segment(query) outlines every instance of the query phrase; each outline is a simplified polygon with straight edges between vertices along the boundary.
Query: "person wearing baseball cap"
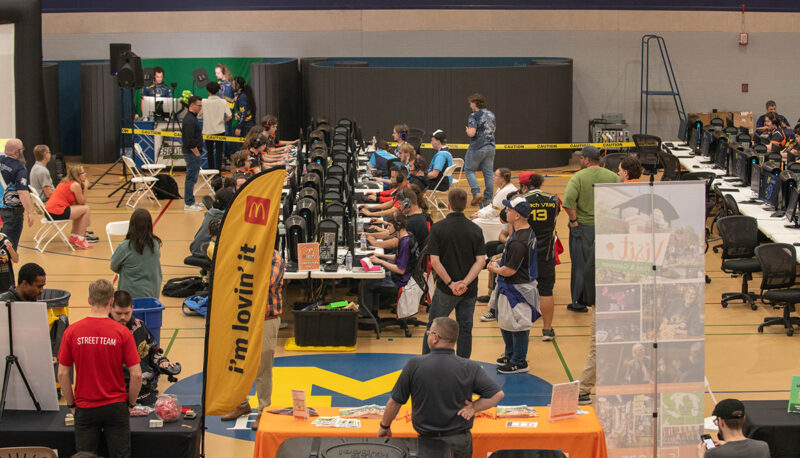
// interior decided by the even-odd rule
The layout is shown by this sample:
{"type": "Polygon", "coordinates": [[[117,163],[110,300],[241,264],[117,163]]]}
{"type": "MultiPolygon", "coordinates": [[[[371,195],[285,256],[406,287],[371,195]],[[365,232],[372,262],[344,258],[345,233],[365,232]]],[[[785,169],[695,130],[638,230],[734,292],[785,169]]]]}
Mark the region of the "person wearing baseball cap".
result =
{"type": "MultiPolygon", "coordinates": [[[[618,183],[620,178],[614,171],[599,167],[600,151],[592,145],[586,145],[578,154],[582,167],[569,181],[566,188],[563,207],[569,217],[569,247],[571,263],[571,301],[567,309],[576,312],[588,312],[588,307],[594,305],[595,295],[595,268],[594,185],[598,183],[618,183]]],[[[579,403],[583,405],[592,403],[589,395],[595,384],[596,376],[596,364],[594,319],[592,319],[590,332],[591,338],[589,351],[580,380],[579,403]]]]}
{"type": "Polygon", "coordinates": [[[505,351],[498,359],[497,373],[506,374],[528,372],[529,368],[527,357],[530,329],[533,323],[541,316],[539,308],[539,294],[536,287],[537,267],[536,236],[527,221],[532,209],[525,198],[519,196],[509,200],[503,200],[503,205],[506,209],[506,216],[512,232],[507,241],[500,262],[493,261],[488,264],[487,269],[497,275],[496,286],[490,301],[497,309],[497,320],[505,345],[505,351]]]}
{"type": "Polygon", "coordinates": [[[745,419],[745,408],[742,402],[736,399],[726,399],[719,402],[711,413],[715,417],[714,422],[719,429],[719,440],[714,441],[714,447],[710,448],[703,442],[697,445],[698,458],[710,457],[727,458],[770,458],[769,446],[766,442],[747,438],[743,433],[743,427],[745,419]]]}
{"type": "Polygon", "coordinates": [[[438,129],[432,133],[431,141],[431,145],[435,152],[430,163],[427,176],[432,186],[431,189],[435,191],[448,191],[452,183],[452,177],[449,177],[445,180],[441,180],[441,176],[447,168],[453,165],[453,158],[447,145],[447,138],[443,130],[438,129]]]}

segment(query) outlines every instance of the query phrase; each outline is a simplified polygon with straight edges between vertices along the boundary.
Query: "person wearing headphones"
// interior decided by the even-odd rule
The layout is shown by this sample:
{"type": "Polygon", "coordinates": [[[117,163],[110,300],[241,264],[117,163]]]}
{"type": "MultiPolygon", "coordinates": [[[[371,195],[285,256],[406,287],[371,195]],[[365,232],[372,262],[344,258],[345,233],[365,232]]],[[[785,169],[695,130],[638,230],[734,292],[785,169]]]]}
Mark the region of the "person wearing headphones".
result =
{"type": "Polygon", "coordinates": [[[408,184],[408,173],[404,167],[398,163],[392,166],[390,173],[391,178],[390,182],[393,187],[384,191],[376,192],[369,192],[364,195],[364,202],[370,202],[389,203],[394,201],[397,191],[401,189],[408,184]]]}
{"type": "Polygon", "coordinates": [[[372,254],[369,259],[374,265],[383,267],[386,271],[385,278],[377,280],[369,280],[364,283],[362,304],[376,316],[380,303],[380,291],[389,288],[402,288],[408,283],[413,266],[411,265],[412,257],[412,250],[418,250],[416,242],[407,230],[407,217],[401,212],[394,211],[387,220],[397,239],[397,249],[395,254],[372,254]]]}
{"type": "Polygon", "coordinates": [[[800,123],[794,127],[794,137],[786,144],[785,148],[781,151],[782,159],[785,163],[790,164],[796,162],[800,159],[800,123]]]}
{"type": "Polygon", "coordinates": [[[275,153],[280,153],[289,152],[301,141],[298,139],[291,141],[282,141],[277,139],[276,135],[278,127],[278,120],[277,116],[269,114],[261,118],[261,124],[266,131],[269,137],[267,145],[268,151],[275,153]]]}
{"type": "MultiPolygon", "coordinates": [[[[418,203],[418,195],[412,186],[407,186],[398,193],[398,200],[400,207],[394,211],[400,211],[407,216],[407,229],[414,237],[421,249],[425,245],[430,228],[433,223],[429,215],[423,212],[418,203]]],[[[394,237],[394,232],[393,228],[388,228],[389,224],[381,220],[373,220],[372,225],[378,225],[382,224],[388,227],[384,230],[370,233],[367,236],[367,240],[370,245],[385,249],[394,249],[397,245],[398,238],[394,237]]]]}
{"type": "Polygon", "coordinates": [[[780,125],[779,115],[774,112],[768,112],[765,116],[765,121],[764,128],[759,137],[769,142],[767,146],[769,152],[781,152],[785,145],[786,145],[787,139],[786,135],[780,125]]]}
{"type": "Polygon", "coordinates": [[[415,159],[409,164],[409,184],[413,184],[420,188],[424,193],[430,187],[430,183],[426,173],[426,164],[425,159],[418,154],[415,159]]]}
{"type": "Polygon", "coordinates": [[[397,144],[397,146],[394,151],[394,155],[399,155],[400,146],[407,143],[409,132],[409,128],[407,124],[398,124],[393,127],[392,135],[393,139],[397,144]]]}
{"type": "Polygon", "coordinates": [[[376,170],[377,170],[379,178],[385,178],[389,177],[389,161],[397,161],[398,157],[388,151],[389,147],[387,142],[383,140],[378,140],[375,145],[375,150],[369,161],[369,166],[376,170]]]}
{"type": "Polygon", "coordinates": [[[234,117],[238,124],[234,134],[237,136],[245,136],[255,124],[255,114],[257,110],[254,96],[252,88],[241,76],[234,77],[234,88],[236,92],[236,99],[234,109],[234,117]]]}

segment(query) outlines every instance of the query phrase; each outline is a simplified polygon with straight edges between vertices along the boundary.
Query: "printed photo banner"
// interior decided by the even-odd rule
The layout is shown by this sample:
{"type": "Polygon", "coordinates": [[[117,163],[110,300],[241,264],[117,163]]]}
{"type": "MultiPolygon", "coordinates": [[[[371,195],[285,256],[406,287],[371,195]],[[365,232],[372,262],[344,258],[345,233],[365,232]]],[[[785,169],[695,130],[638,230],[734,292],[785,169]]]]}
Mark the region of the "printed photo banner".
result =
{"type": "Polygon", "coordinates": [[[654,454],[679,458],[696,456],[696,446],[703,428],[704,400],[705,187],[703,182],[660,182],[656,183],[624,183],[595,185],[596,259],[596,292],[597,412],[605,431],[610,458],[631,456],[654,458],[654,454]]]}

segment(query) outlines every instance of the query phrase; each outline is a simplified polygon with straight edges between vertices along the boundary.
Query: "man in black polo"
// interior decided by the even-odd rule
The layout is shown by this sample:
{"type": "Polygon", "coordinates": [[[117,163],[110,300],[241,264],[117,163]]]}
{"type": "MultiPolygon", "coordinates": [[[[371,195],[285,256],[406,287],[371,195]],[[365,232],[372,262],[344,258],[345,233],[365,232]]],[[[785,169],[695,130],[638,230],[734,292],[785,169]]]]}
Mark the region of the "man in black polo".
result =
{"type": "Polygon", "coordinates": [[[197,116],[202,107],[202,99],[196,96],[191,96],[188,100],[188,110],[182,122],[182,151],[186,166],[184,206],[184,211],[204,211],[205,207],[201,204],[195,202],[194,193],[194,187],[197,181],[201,167],[202,158],[201,154],[203,142],[202,131],[197,116]]]}
{"type": "MultiPolygon", "coordinates": [[[[429,330],[434,319],[438,317],[447,317],[454,309],[459,327],[457,347],[458,356],[468,359],[471,354],[474,307],[477,299],[477,277],[485,263],[485,247],[482,229],[463,215],[467,200],[467,193],[462,189],[451,189],[448,194],[450,212],[445,219],[434,224],[429,235],[427,247],[432,266],[438,277],[436,290],[431,301],[428,325],[429,330]]],[[[423,342],[423,354],[427,354],[429,350],[427,338],[423,342]]]]}
{"type": "Polygon", "coordinates": [[[403,369],[393,389],[380,424],[378,437],[391,437],[391,424],[397,415],[401,406],[405,404],[410,396],[412,401],[412,425],[421,438],[419,445],[419,457],[441,456],[432,452],[441,441],[451,448],[454,458],[472,457],[472,441],[471,430],[475,413],[494,407],[505,395],[500,388],[477,363],[454,355],[454,348],[459,332],[459,325],[452,319],[444,317],[434,319],[425,339],[432,350],[430,354],[416,357],[410,360],[403,369]],[[479,399],[472,401],[473,394],[480,395],[479,399]]]}

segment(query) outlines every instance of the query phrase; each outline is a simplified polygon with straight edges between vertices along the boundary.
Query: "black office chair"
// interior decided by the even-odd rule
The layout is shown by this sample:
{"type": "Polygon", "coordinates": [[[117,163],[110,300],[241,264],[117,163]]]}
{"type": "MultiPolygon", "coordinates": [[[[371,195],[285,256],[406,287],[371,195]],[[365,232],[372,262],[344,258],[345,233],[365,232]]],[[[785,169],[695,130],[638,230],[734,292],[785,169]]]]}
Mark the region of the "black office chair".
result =
{"type": "Polygon", "coordinates": [[[751,280],[753,272],[761,272],[761,267],[754,251],[758,245],[758,231],[756,219],[752,217],[740,215],[721,217],[717,223],[718,231],[723,241],[722,245],[714,246],[714,253],[718,252],[722,247],[722,271],[734,275],[742,275],[742,282],[741,293],[722,293],[721,306],[726,309],[730,300],[740,299],[749,304],[752,310],[758,309],[755,301],[759,296],[748,291],[748,281],[751,280]]]}
{"type": "Polygon", "coordinates": [[[723,204],[724,202],[723,208],[721,212],[722,216],[720,217],[730,216],[741,215],[740,210],[736,201],[730,194],[725,194],[723,204]]]}
{"type": "Polygon", "coordinates": [[[426,137],[426,131],[423,129],[415,128],[411,127],[413,128],[409,128],[409,136],[419,137],[420,138],[425,139],[426,137]]]}
{"type": "Polygon", "coordinates": [[[658,154],[661,150],[661,138],[652,135],[642,134],[635,134],[632,136],[634,143],[638,158],[644,169],[644,173],[655,175],[657,172],[659,163],[658,158],[658,154]]]}
{"type": "Polygon", "coordinates": [[[783,306],[783,317],[767,317],[758,327],[758,332],[762,333],[765,326],[782,324],[786,330],[787,336],[792,336],[794,332],[793,326],[800,325],[800,318],[791,316],[791,312],[795,311],[795,304],[800,303],[800,288],[791,288],[795,285],[796,273],[796,253],[794,245],[781,243],[772,243],[759,246],[755,250],[755,254],[761,266],[762,272],[761,295],[762,301],[766,304],[783,306]]]}
{"type": "Polygon", "coordinates": [[[407,141],[414,149],[417,154],[419,154],[421,145],[423,141],[422,137],[409,135],[407,141]]]}
{"type": "Polygon", "coordinates": [[[786,170],[788,170],[796,173],[800,173],[800,162],[793,162],[789,164],[788,164],[786,168],[786,170]]]}
{"type": "Polygon", "coordinates": [[[663,169],[663,173],[660,181],[679,181],[681,177],[681,166],[678,158],[669,152],[661,150],[657,153],[660,164],[663,169]]]}
{"type": "Polygon", "coordinates": [[[565,457],[561,449],[556,450],[542,449],[504,449],[502,450],[498,450],[489,455],[489,458],[560,458],[565,457]]]}
{"type": "Polygon", "coordinates": [[[617,173],[619,169],[619,165],[624,157],[629,155],[626,153],[610,153],[601,158],[599,166],[617,173]]]}

